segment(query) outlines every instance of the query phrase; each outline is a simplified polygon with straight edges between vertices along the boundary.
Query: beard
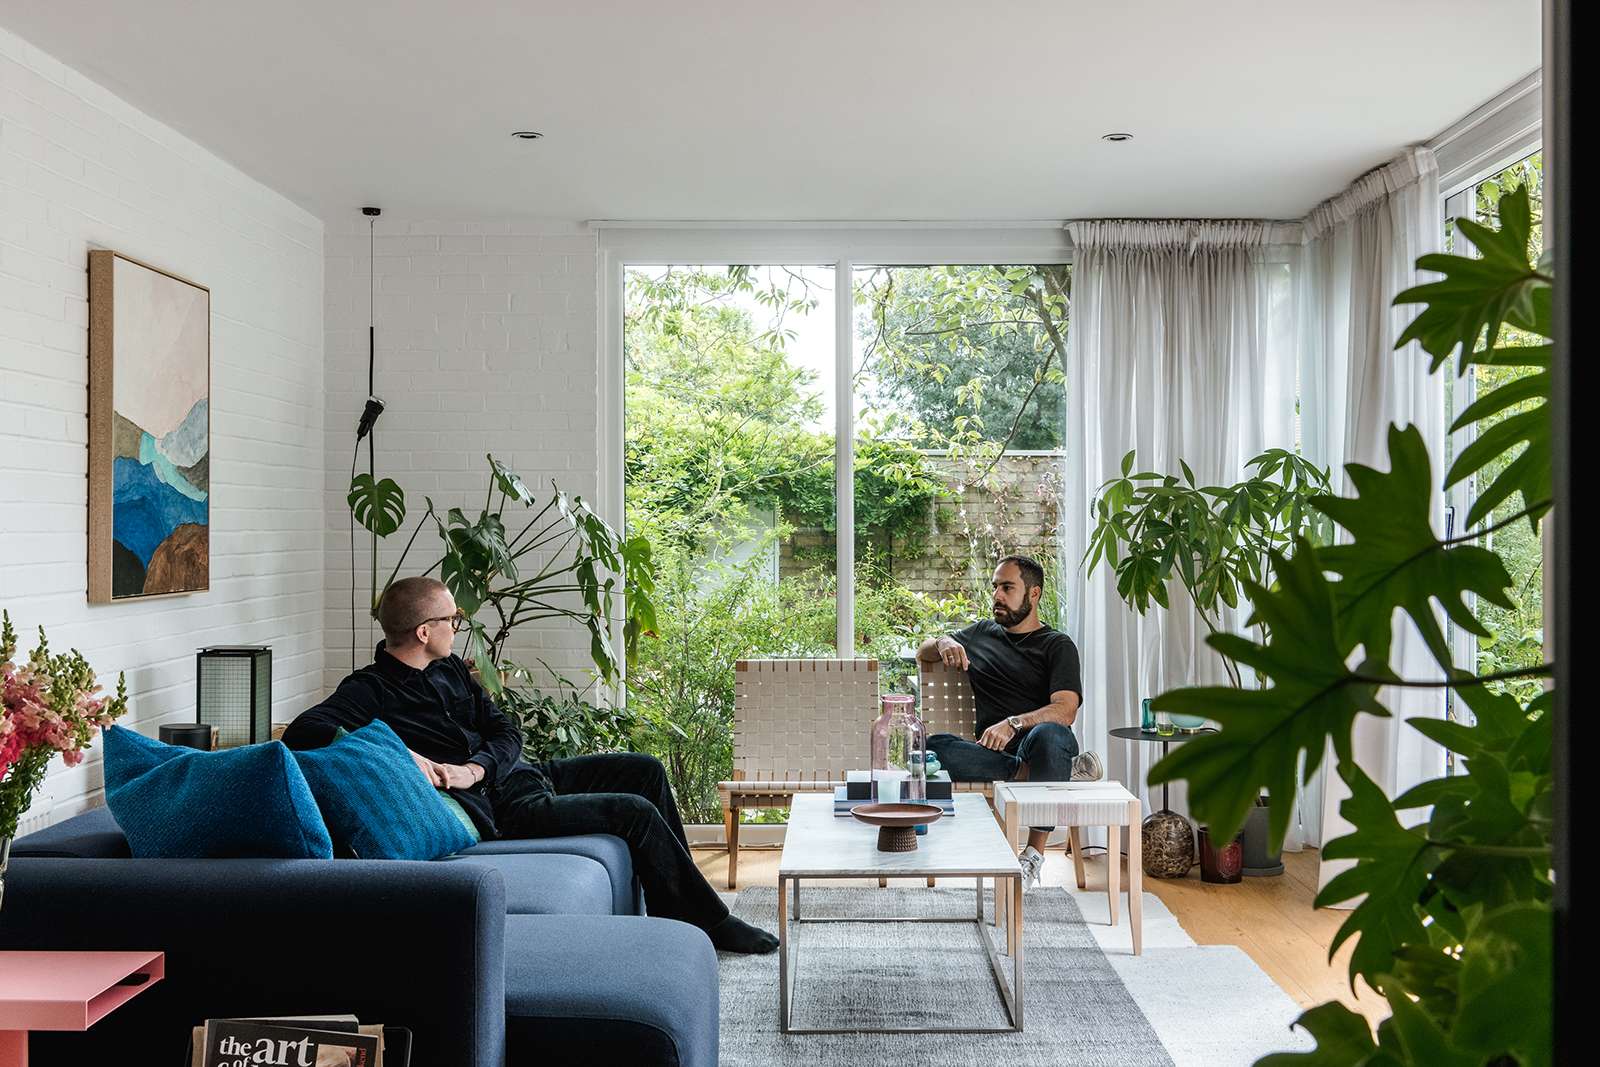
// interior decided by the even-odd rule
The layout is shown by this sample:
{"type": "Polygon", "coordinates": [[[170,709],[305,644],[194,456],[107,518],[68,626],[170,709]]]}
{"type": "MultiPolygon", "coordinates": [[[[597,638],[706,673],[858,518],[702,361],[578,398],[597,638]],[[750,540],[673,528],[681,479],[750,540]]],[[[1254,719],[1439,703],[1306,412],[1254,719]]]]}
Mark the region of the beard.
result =
{"type": "Polygon", "coordinates": [[[1002,604],[994,604],[993,609],[993,618],[1000,626],[1008,628],[1019,624],[1027,618],[1031,612],[1031,608],[1025,607],[1018,609],[1012,609],[1002,604]]]}

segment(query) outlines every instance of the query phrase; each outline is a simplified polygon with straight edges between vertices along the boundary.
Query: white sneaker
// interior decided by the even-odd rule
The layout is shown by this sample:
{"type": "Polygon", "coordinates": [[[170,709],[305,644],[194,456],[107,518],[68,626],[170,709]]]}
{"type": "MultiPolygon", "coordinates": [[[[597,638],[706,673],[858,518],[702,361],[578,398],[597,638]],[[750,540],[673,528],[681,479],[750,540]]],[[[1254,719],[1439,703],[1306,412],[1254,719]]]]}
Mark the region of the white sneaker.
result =
{"type": "Polygon", "coordinates": [[[1030,846],[1018,858],[1022,868],[1023,884],[1023,892],[1026,893],[1037,887],[1040,883],[1044,858],[1042,854],[1030,846]]]}
{"type": "Polygon", "coordinates": [[[1102,761],[1098,754],[1092,751],[1085,751],[1074,757],[1071,781],[1098,781],[1104,777],[1104,770],[1102,761]]]}

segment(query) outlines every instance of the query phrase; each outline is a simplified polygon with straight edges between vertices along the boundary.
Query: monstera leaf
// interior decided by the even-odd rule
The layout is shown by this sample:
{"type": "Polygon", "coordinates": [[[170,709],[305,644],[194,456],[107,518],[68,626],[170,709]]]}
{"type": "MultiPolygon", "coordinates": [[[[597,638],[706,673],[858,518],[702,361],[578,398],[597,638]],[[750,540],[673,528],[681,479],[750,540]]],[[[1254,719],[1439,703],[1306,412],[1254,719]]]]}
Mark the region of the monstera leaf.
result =
{"type": "Polygon", "coordinates": [[[1340,814],[1356,828],[1353,833],[1329,841],[1323,848],[1324,859],[1354,859],[1356,865],[1332,878],[1316,897],[1315,906],[1324,907],[1363,897],[1339,929],[1330,947],[1330,959],[1342,944],[1359,934],[1349,967],[1351,983],[1360,974],[1369,978],[1389,972],[1393,957],[1403,945],[1428,941],[1418,908],[1438,856],[1422,832],[1402,826],[1383,791],[1352,762],[1341,760],[1338,771],[1352,793],[1340,806],[1340,814]]]}
{"type": "Polygon", "coordinates": [[[1257,1061],[1255,1067],[1400,1067],[1400,1061],[1381,1051],[1374,1041],[1370,1026],[1365,1018],[1339,1002],[1329,1002],[1308,1010],[1299,1017],[1295,1024],[1310,1033],[1318,1045],[1313,1051],[1302,1053],[1279,1053],[1266,1056],[1257,1061]]]}
{"type": "Polygon", "coordinates": [[[1475,545],[1442,543],[1434,534],[1430,514],[1435,495],[1427,449],[1417,428],[1390,426],[1388,441],[1391,469],[1386,473],[1355,463],[1346,468],[1357,498],[1317,496],[1311,504],[1348,532],[1350,542],[1318,550],[1322,564],[1343,579],[1335,585],[1338,624],[1351,643],[1363,645],[1368,659],[1388,663],[1394,608],[1401,608],[1412,618],[1438,662],[1447,667],[1453,659],[1433,606],[1436,601],[1455,624],[1478,636],[1490,633],[1474,616],[1465,599],[1469,592],[1508,610],[1514,606],[1506,591],[1512,583],[1502,562],[1493,552],[1475,545]]]}
{"type": "Polygon", "coordinates": [[[1417,267],[1442,273],[1445,279],[1409,289],[1395,297],[1395,305],[1419,303],[1427,305],[1398,340],[1397,348],[1416,339],[1431,356],[1434,371],[1459,348],[1461,373],[1473,364],[1540,367],[1539,373],[1513,379],[1479,398],[1456,418],[1452,431],[1503,415],[1460,452],[1446,476],[1446,488],[1476,475],[1520,445],[1523,449],[1480,490],[1465,520],[1468,527],[1478,524],[1513,494],[1520,494],[1531,524],[1550,506],[1552,453],[1549,411],[1551,346],[1498,346],[1503,323],[1548,339],[1552,337],[1551,277],[1529,262],[1532,221],[1528,191],[1520,186],[1499,200],[1500,229],[1494,231],[1466,218],[1455,223],[1481,253],[1481,258],[1434,254],[1420,258],[1417,267]]]}
{"type": "Polygon", "coordinates": [[[491,453],[487,458],[491,466],[493,480],[506,497],[530,507],[536,500],[520,475],[506,467],[494,458],[491,453]]]}
{"type": "Polygon", "coordinates": [[[361,473],[352,479],[346,500],[356,520],[364,528],[380,537],[386,537],[396,531],[404,522],[406,511],[403,489],[393,480],[388,478],[376,481],[371,474],[361,473]]]}
{"type": "MultiPolygon", "coordinates": [[[[1305,752],[1308,776],[1321,762],[1326,737],[1332,736],[1339,759],[1350,758],[1350,733],[1356,716],[1362,712],[1387,717],[1389,713],[1377,700],[1378,684],[1354,675],[1345,663],[1352,646],[1338,643],[1334,621],[1334,588],[1321,572],[1320,551],[1301,539],[1293,557],[1272,556],[1279,583],[1271,590],[1246,582],[1246,591],[1271,634],[1265,646],[1231,634],[1213,635],[1207,642],[1220,653],[1251,667],[1272,682],[1267,688],[1198,687],[1169,691],[1152,701],[1155,709],[1208,717],[1222,724],[1219,733],[1201,735],[1174,750],[1150,770],[1151,785],[1183,778],[1190,784],[1189,802],[1194,816],[1211,825],[1214,835],[1226,841],[1241,826],[1264,786],[1276,797],[1295,794],[1300,753],[1305,752]]],[[[1269,808],[1271,849],[1280,848],[1294,805],[1275,803],[1269,808]]]]}
{"type": "Polygon", "coordinates": [[[1397,349],[1414,340],[1432,357],[1431,370],[1436,372],[1457,348],[1461,349],[1463,365],[1485,361],[1478,346],[1493,347],[1504,323],[1549,337],[1550,277],[1531,266],[1528,256],[1532,230],[1530,202],[1526,188],[1518,188],[1499,200],[1500,229],[1490,229],[1469,219],[1456,219],[1459,232],[1473,243],[1481,257],[1435,254],[1418,258],[1417,269],[1438,272],[1445,277],[1401,292],[1394,300],[1395,305],[1420,304],[1426,305],[1398,339],[1397,349]]]}

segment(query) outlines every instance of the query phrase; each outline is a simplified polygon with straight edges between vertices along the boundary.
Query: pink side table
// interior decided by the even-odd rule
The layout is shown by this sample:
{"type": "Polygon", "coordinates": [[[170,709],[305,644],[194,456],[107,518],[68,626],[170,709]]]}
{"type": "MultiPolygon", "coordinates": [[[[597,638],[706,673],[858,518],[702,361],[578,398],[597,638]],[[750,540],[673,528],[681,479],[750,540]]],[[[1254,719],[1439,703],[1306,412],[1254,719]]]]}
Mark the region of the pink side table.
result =
{"type": "Polygon", "coordinates": [[[0,951],[0,1067],[27,1067],[29,1030],[83,1031],[164,977],[164,953],[156,952],[86,951],[0,951]]]}

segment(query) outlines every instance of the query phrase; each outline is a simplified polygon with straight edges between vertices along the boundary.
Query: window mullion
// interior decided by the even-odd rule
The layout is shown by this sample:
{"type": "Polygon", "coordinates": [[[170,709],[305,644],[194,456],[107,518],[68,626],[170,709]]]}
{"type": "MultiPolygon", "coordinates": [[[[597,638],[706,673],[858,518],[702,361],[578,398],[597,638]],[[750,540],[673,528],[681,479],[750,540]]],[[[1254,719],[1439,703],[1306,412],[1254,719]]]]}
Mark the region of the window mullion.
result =
{"type": "Polygon", "coordinates": [[[841,658],[854,658],[854,520],[853,469],[854,403],[852,374],[853,344],[853,266],[848,257],[842,256],[835,263],[835,304],[836,448],[836,635],[837,655],[841,658]]]}

